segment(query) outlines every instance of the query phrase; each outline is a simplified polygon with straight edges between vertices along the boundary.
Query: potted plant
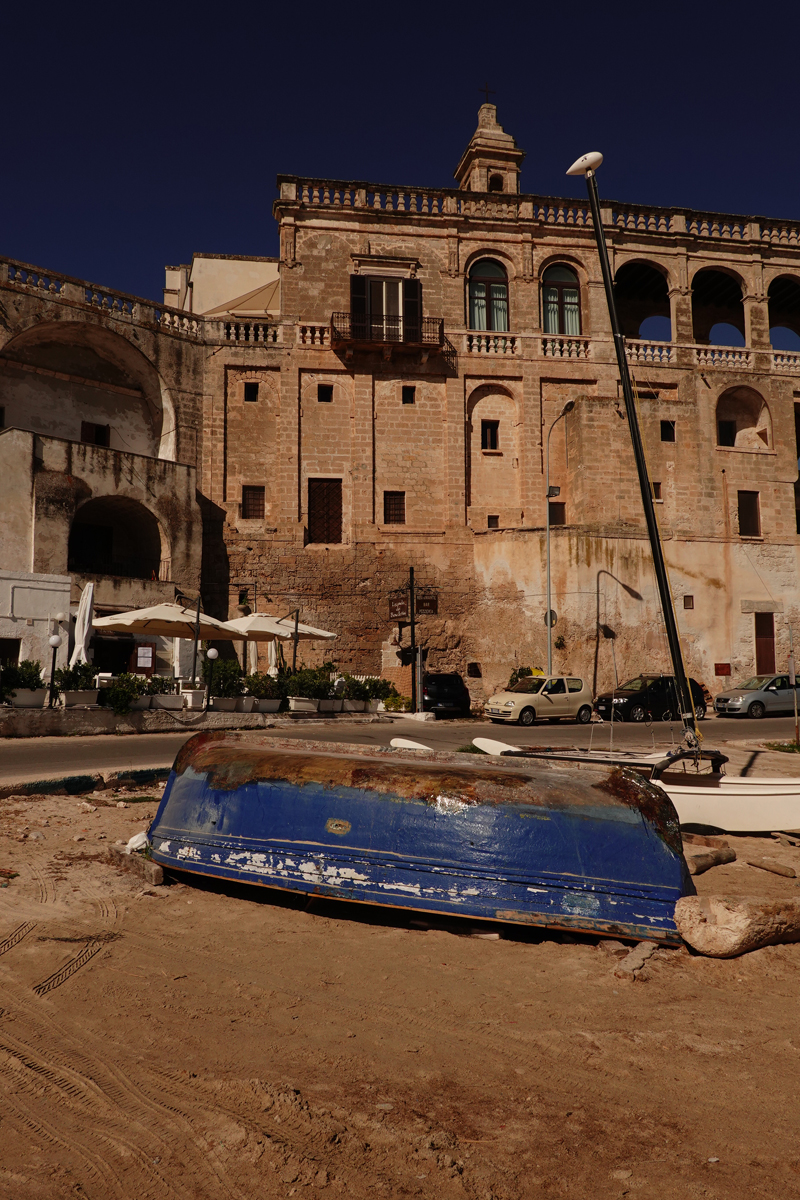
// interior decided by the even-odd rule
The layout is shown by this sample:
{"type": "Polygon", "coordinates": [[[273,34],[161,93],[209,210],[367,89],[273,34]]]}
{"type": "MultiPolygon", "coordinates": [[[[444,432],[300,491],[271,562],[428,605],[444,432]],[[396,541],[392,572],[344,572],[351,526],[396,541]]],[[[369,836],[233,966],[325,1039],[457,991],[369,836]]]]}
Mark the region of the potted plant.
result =
{"type": "Polygon", "coordinates": [[[302,668],[288,678],[287,689],[290,710],[296,712],[314,712],[318,711],[320,700],[326,698],[330,695],[331,687],[330,676],[318,670],[306,668],[302,668]]]}
{"type": "Polygon", "coordinates": [[[78,705],[97,705],[99,689],[94,687],[95,669],[92,663],[83,663],[70,667],[57,669],[54,677],[56,685],[59,689],[61,702],[66,708],[78,705]]]}
{"type": "Polygon", "coordinates": [[[366,681],[356,679],[349,674],[345,674],[342,692],[344,712],[363,712],[369,697],[366,681]]]}
{"type": "Polygon", "coordinates": [[[270,674],[257,672],[246,676],[244,682],[250,697],[254,698],[256,703],[256,711],[263,712],[277,712],[282,701],[281,689],[277,681],[270,674]]]}
{"type": "Polygon", "coordinates": [[[395,692],[395,695],[390,696],[384,700],[384,707],[387,712],[410,712],[411,708],[411,698],[403,696],[395,692]]]}
{"type": "Polygon", "coordinates": [[[390,698],[398,695],[395,687],[391,682],[382,678],[370,678],[365,681],[365,685],[367,690],[367,711],[372,712],[378,712],[381,702],[386,702],[390,698]]]}
{"type": "MultiPolygon", "coordinates": [[[[235,712],[237,700],[243,693],[240,663],[235,659],[220,659],[214,664],[210,690],[211,694],[211,709],[217,711],[235,712]]],[[[206,657],[203,663],[202,673],[204,679],[208,681],[211,663],[206,657]]]]}
{"type": "Polygon", "coordinates": [[[105,691],[104,698],[116,715],[123,715],[131,711],[149,708],[151,698],[147,691],[147,681],[144,677],[130,673],[123,673],[117,677],[110,688],[105,691]]]}
{"type": "Polygon", "coordinates": [[[3,668],[2,675],[2,688],[9,695],[13,707],[42,708],[48,693],[48,688],[42,686],[40,661],[25,660],[17,665],[10,665],[3,668]]]}
{"type": "Polygon", "coordinates": [[[156,675],[152,675],[147,683],[147,693],[150,698],[150,708],[155,709],[164,709],[174,711],[181,710],[183,706],[183,696],[175,693],[172,679],[156,675]]]}

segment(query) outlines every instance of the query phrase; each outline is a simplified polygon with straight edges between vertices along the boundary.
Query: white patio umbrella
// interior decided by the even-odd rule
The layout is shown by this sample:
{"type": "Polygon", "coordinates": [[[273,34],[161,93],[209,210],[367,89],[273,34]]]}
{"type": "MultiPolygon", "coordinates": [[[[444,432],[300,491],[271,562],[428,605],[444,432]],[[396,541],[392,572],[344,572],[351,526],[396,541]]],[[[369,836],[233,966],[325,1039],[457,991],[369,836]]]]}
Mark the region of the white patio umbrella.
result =
{"type": "Polygon", "coordinates": [[[75,629],[75,642],[73,651],[69,661],[70,669],[79,663],[84,664],[89,663],[87,650],[92,631],[93,599],[93,592],[94,584],[90,582],[85,585],[81,594],[78,606],[75,629]]]}
{"type": "MultiPolygon", "coordinates": [[[[171,603],[163,603],[152,607],[125,612],[93,620],[95,630],[194,639],[197,628],[197,610],[171,603]]],[[[237,632],[228,625],[206,614],[199,613],[199,640],[237,640],[242,638],[241,632],[237,632]]]]}
{"type": "MultiPolygon", "coordinates": [[[[295,624],[294,618],[276,618],[262,613],[254,613],[227,622],[227,628],[238,631],[236,636],[252,641],[297,640],[330,640],[336,637],[335,633],[319,629],[299,622],[295,624]]],[[[293,664],[296,657],[296,643],[293,664]]]]}
{"type": "Polygon", "coordinates": [[[273,677],[279,676],[279,650],[280,644],[277,638],[273,638],[268,645],[268,674],[273,677]]]}

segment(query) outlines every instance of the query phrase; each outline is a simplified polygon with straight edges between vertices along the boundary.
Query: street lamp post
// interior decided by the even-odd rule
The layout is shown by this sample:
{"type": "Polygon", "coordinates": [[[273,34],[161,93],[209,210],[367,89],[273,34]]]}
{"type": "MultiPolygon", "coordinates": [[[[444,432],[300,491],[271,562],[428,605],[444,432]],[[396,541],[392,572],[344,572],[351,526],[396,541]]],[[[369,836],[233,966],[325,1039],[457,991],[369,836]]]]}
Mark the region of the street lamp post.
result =
{"type": "Polygon", "coordinates": [[[548,675],[552,674],[552,633],[551,600],[551,559],[550,536],[550,500],[551,494],[549,469],[550,455],[550,438],[556,424],[574,408],[575,402],[571,400],[564,405],[562,410],[552,423],[547,435],[545,460],[546,468],[546,613],[545,618],[547,626],[547,669],[548,675]]]}
{"type": "Polygon", "coordinates": [[[49,694],[49,706],[51,709],[54,705],[56,692],[55,687],[55,676],[57,652],[62,644],[62,640],[61,636],[57,634],[53,634],[49,639],[49,644],[52,649],[52,653],[49,694]]]}
{"type": "Polygon", "coordinates": [[[639,482],[644,513],[653,559],[654,568],[674,673],[677,695],[685,737],[690,745],[698,746],[698,739],[693,704],[685,671],[665,560],[659,533],[627,358],[624,339],[616,307],[609,257],[601,217],[599,195],[595,175],[596,169],[602,164],[603,156],[598,151],[582,155],[567,171],[568,175],[585,177],[621,383],[639,482]]]}
{"type": "Polygon", "coordinates": [[[207,650],[206,655],[209,662],[209,673],[206,700],[206,710],[209,708],[211,700],[211,692],[213,681],[214,666],[219,654],[217,649],[212,647],[207,650]]]}

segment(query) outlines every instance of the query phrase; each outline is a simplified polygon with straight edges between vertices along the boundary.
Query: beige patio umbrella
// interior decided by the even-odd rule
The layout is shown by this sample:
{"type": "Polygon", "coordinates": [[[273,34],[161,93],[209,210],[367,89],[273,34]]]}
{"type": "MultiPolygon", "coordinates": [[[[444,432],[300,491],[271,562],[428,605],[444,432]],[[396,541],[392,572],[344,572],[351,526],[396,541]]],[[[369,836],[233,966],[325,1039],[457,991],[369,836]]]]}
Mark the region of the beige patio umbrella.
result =
{"type": "MultiPolygon", "coordinates": [[[[102,631],[194,639],[198,630],[197,610],[171,603],[163,603],[149,608],[133,610],[93,620],[93,628],[102,631]]],[[[233,630],[225,623],[205,614],[199,613],[199,640],[241,640],[242,634],[233,630]]]]}
{"type": "Polygon", "coordinates": [[[332,640],[337,634],[301,623],[292,617],[276,618],[267,614],[255,613],[226,622],[226,628],[237,631],[234,636],[251,641],[265,641],[269,642],[279,639],[294,640],[293,666],[296,665],[297,642],[301,640],[332,640]]]}

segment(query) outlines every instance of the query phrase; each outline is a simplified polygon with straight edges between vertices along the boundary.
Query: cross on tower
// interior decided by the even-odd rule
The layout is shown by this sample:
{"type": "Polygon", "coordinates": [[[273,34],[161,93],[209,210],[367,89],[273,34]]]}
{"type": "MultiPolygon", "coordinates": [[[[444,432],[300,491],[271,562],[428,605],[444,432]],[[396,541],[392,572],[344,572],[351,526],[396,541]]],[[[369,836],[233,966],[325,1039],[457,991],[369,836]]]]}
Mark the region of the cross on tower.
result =
{"type": "Polygon", "coordinates": [[[496,91],[490,90],[487,82],[483,87],[479,87],[478,90],[485,93],[485,103],[489,104],[489,96],[496,94],[496,91]]]}

